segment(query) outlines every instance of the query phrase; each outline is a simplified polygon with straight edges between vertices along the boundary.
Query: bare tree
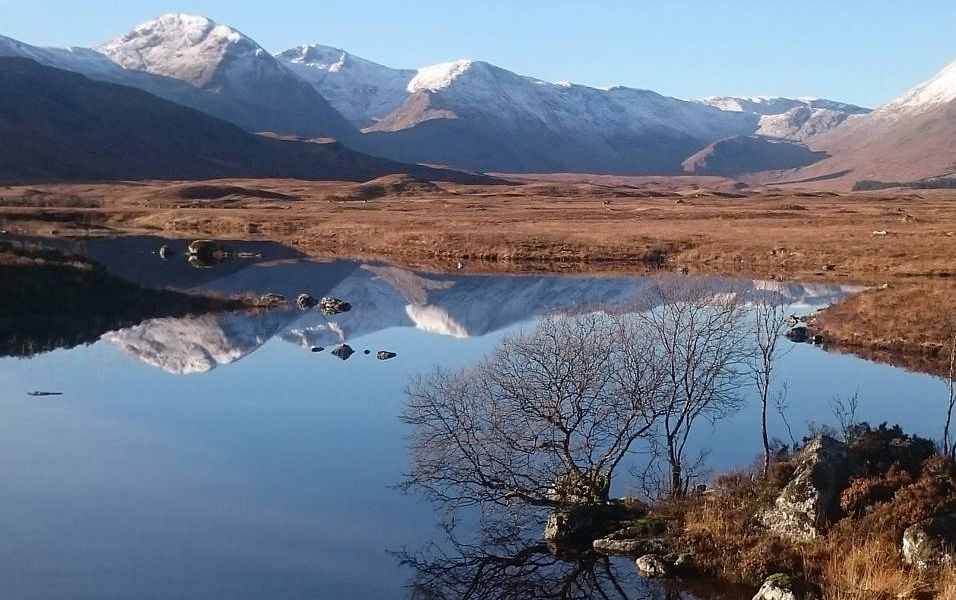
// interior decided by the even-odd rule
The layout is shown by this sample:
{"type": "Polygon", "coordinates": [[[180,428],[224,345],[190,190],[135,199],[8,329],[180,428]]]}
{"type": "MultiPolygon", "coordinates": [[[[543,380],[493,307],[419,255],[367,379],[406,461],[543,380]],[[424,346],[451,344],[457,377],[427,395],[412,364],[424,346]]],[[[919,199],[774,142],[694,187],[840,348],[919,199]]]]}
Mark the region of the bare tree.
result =
{"type": "Polygon", "coordinates": [[[414,428],[409,441],[413,465],[405,486],[421,488],[430,499],[455,507],[466,505],[521,505],[554,507],[606,502],[614,472],[639,438],[648,436],[658,416],[659,369],[649,340],[636,335],[623,318],[599,313],[548,317],[532,332],[508,338],[486,359],[474,366],[457,371],[439,370],[410,384],[402,419],[414,428]]]}
{"type": "Polygon", "coordinates": [[[747,331],[743,323],[744,311],[733,294],[716,294],[706,281],[682,278],[678,280],[661,279],[656,281],[648,297],[651,308],[635,314],[639,329],[650,341],[654,360],[663,370],[659,392],[662,400],[658,439],[669,468],[669,480],[665,484],[669,495],[682,496],[690,486],[692,473],[688,473],[687,446],[700,419],[713,422],[730,414],[740,406],[741,378],[746,368],[747,346],[747,331]]]}
{"type": "Polygon", "coordinates": [[[844,442],[851,443],[855,440],[859,432],[860,421],[857,414],[860,406],[859,390],[845,399],[839,395],[835,396],[831,402],[831,411],[837,422],[840,428],[839,432],[842,437],[844,442]]]}
{"type": "Polygon", "coordinates": [[[753,354],[748,365],[750,373],[757,391],[760,408],[761,439],[763,450],[763,472],[766,477],[771,461],[771,450],[767,424],[768,406],[772,396],[772,388],[774,381],[774,370],[780,354],[778,343],[786,327],[788,320],[786,305],[773,298],[762,297],[752,303],[753,330],[753,354]]]}
{"type": "Polygon", "coordinates": [[[952,441],[950,431],[954,407],[956,407],[956,390],[954,390],[954,379],[956,379],[956,319],[951,326],[951,332],[949,348],[948,372],[946,378],[947,400],[947,409],[943,435],[943,449],[945,454],[951,458],[956,458],[956,442],[952,441]]]}

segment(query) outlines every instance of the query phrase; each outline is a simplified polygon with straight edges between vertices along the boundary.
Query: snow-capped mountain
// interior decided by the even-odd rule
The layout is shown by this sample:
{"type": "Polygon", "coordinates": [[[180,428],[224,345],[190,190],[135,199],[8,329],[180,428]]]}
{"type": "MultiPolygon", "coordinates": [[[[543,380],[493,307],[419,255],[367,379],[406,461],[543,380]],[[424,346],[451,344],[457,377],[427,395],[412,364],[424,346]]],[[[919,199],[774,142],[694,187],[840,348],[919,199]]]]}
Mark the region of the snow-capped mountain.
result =
{"type": "Polygon", "coordinates": [[[397,109],[366,130],[381,153],[400,160],[438,163],[478,170],[501,171],[568,171],[606,173],[666,173],[679,171],[681,160],[716,139],[755,131],[758,119],[751,114],[730,112],[697,103],[666,97],[651,91],[617,87],[604,90],[580,85],[551,83],[523,76],[484,62],[463,60],[422,68],[407,85],[409,95],[397,109]]]}
{"type": "MultiPolygon", "coordinates": [[[[138,88],[181,105],[198,110],[240,126],[249,131],[267,131],[309,137],[338,137],[347,141],[356,138],[357,132],[313,89],[291,73],[282,74],[283,67],[265,53],[264,63],[272,62],[279,72],[264,65],[265,71],[275,76],[253,77],[267,93],[263,96],[259,95],[251,84],[242,89],[227,89],[216,84],[212,78],[217,70],[214,64],[205,65],[194,61],[195,53],[180,61],[172,60],[167,62],[180,64],[176,67],[160,64],[153,60],[147,61],[154,66],[146,69],[147,58],[133,59],[130,55],[136,53],[117,41],[110,43],[109,53],[87,48],[40,48],[0,35],[0,55],[27,58],[47,66],[79,73],[95,80],[138,88]],[[270,102],[270,96],[282,96],[276,104],[270,102]]],[[[231,68],[224,71],[234,77],[239,65],[233,59],[231,68]]],[[[124,37],[129,45],[138,43],[132,33],[124,37]]],[[[185,41],[179,41],[174,44],[180,47],[185,41]]],[[[211,51],[205,58],[215,57],[211,51]]]]}
{"type": "Polygon", "coordinates": [[[956,100],[956,61],[947,66],[928,81],[912,89],[903,95],[880,108],[874,116],[878,119],[890,119],[920,114],[950,103],[956,100]]]}
{"type": "Polygon", "coordinates": [[[356,137],[354,129],[314,88],[292,72],[249,37],[230,27],[219,24],[205,17],[181,14],[168,14],[142,24],[128,33],[101,46],[96,49],[122,67],[180,80],[199,88],[234,99],[249,112],[248,116],[236,114],[231,119],[247,128],[310,136],[325,136],[345,140],[356,137]]]}
{"type": "Polygon", "coordinates": [[[822,109],[853,114],[866,114],[870,109],[847,103],[826,99],[806,97],[800,98],[792,98],[773,96],[712,96],[700,100],[698,102],[733,112],[742,112],[759,115],[777,115],[785,113],[796,108],[822,109]]]}
{"type": "Polygon", "coordinates": [[[355,56],[341,49],[315,44],[291,49],[277,55],[278,59],[311,84],[340,112],[353,123],[360,127],[368,126],[392,112],[404,101],[408,94],[408,84],[416,74],[416,70],[395,69],[355,56]]]}
{"type": "Polygon", "coordinates": [[[795,141],[806,141],[814,137],[831,131],[852,117],[869,113],[870,109],[846,103],[831,100],[815,98],[793,98],[766,96],[745,97],[718,96],[701,99],[701,103],[728,111],[745,113],[755,115],[759,118],[757,130],[753,133],[758,135],[795,141]]]}
{"type": "Polygon", "coordinates": [[[815,149],[829,152],[831,158],[786,176],[786,181],[819,180],[826,181],[828,186],[849,187],[860,180],[897,181],[912,181],[930,178],[956,176],[956,62],[947,66],[935,76],[867,115],[856,117],[830,133],[813,139],[810,145],[815,149]]]}
{"type": "MultiPolygon", "coordinates": [[[[297,47],[274,57],[244,33],[201,16],[169,14],[147,22],[96,49],[42,49],[0,37],[0,54],[26,57],[48,66],[79,72],[91,78],[134,87],[231,122],[249,131],[266,131],[304,137],[334,137],[358,149],[406,162],[424,162],[482,171],[521,172],[582,172],[628,174],[681,174],[684,160],[713,143],[729,137],[758,135],[797,141],[813,140],[867,109],[828,100],[767,97],[716,97],[694,102],[664,96],[652,91],[620,87],[604,89],[538,80],[480,61],[462,60],[409,70],[391,68],[351,55],[346,51],[319,45],[297,47]]],[[[910,104],[924,104],[946,97],[944,80],[915,93],[910,104]]]]}

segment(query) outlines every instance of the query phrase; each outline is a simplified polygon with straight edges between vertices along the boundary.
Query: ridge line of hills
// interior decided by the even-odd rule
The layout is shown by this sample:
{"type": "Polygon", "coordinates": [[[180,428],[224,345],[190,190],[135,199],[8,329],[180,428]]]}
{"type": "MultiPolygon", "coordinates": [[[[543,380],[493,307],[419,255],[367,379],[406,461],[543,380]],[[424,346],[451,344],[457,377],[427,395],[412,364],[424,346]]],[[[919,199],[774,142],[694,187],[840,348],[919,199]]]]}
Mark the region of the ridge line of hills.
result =
{"type": "MultiPolygon", "coordinates": [[[[460,60],[416,69],[394,69],[351,55],[347,51],[320,45],[299,46],[273,56],[247,35],[203,17],[170,13],[147,22],[96,48],[41,48],[0,36],[0,56],[25,58],[56,69],[78,73],[93,81],[131,87],[230,123],[246,131],[302,140],[331,138],[356,151],[403,163],[443,165],[466,171],[529,173],[560,172],[629,175],[718,174],[761,182],[816,181],[845,187],[858,180],[913,180],[956,173],[948,106],[956,100],[956,66],[876,111],[828,99],[765,97],[713,97],[691,102],[625,86],[602,89],[566,83],[550,83],[526,77],[482,61],[460,60]]],[[[284,173],[334,174],[334,169],[313,167],[320,159],[310,147],[311,171],[293,159],[284,173]]],[[[43,166],[0,163],[0,176],[7,179],[30,170],[42,175],[43,166]]],[[[116,169],[96,168],[93,155],[89,173],[74,165],[59,176],[97,178],[116,169]]],[[[253,175],[272,172],[273,159],[260,158],[253,175]]],[[[282,148],[282,161],[289,146],[259,140],[259,147],[282,148]]],[[[63,122],[48,114],[46,131],[63,122]]],[[[7,122],[6,133],[16,141],[16,126],[7,122]]],[[[68,130],[59,131],[61,151],[68,130]]],[[[87,131],[88,150],[97,144],[87,131]]],[[[39,116],[29,126],[40,127],[39,116]]],[[[234,172],[242,162],[231,163],[234,172]]]]}

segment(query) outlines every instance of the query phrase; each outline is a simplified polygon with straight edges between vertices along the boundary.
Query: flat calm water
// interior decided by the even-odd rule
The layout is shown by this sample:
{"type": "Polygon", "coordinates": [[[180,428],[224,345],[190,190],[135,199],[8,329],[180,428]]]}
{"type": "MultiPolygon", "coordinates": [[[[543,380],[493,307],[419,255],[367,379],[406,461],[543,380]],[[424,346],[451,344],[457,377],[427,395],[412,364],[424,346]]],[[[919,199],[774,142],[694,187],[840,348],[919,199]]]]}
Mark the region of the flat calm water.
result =
{"type": "MultiPolygon", "coordinates": [[[[398,419],[409,377],[440,367],[465,366],[485,356],[505,336],[531,326],[545,313],[595,305],[624,305],[640,296],[648,280],[638,277],[436,275],[386,265],[308,260],[275,246],[249,247],[259,257],[207,269],[188,268],[180,253],[164,263],[154,254],[158,241],[132,239],[91,244],[86,250],[119,274],[148,283],[214,291],[327,295],[350,301],[353,311],[332,317],[295,310],[155,320],[104,335],[94,344],[22,359],[0,358],[0,597],[15,599],[395,599],[411,597],[407,587],[417,574],[393,555],[404,549],[413,552],[440,536],[434,506],[394,488],[407,470],[406,428],[398,419]],[[341,342],[357,351],[345,362],[329,354],[341,342]],[[398,353],[393,361],[376,360],[379,349],[398,353]],[[29,397],[33,390],[63,392],[61,396],[29,397]]],[[[799,438],[811,423],[830,423],[832,397],[859,394],[861,419],[902,424],[906,430],[937,438],[943,414],[944,385],[934,378],[786,342],[793,349],[781,360],[779,381],[788,383],[788,421],[799,438]]],[[[756,407],[751,405],[714,427],[702,426],[695,443],[710,449],[709,466],[715,470],[750,464],[759,451],[756,407]]],[[[716,280],[713,285],[725,293],[759,290],[784,296],[799,315],[826,305],[849,291],[839,286],[716,280]]],[[[717,598],[648,586],[637,579],[630,561],[611,560],[616,598],[717,598]]],[[[789,442],[785,426],[772,414],[771,434],[789,442]]],[[[625,475],[616,492],[629,492],[625,475]]]]}

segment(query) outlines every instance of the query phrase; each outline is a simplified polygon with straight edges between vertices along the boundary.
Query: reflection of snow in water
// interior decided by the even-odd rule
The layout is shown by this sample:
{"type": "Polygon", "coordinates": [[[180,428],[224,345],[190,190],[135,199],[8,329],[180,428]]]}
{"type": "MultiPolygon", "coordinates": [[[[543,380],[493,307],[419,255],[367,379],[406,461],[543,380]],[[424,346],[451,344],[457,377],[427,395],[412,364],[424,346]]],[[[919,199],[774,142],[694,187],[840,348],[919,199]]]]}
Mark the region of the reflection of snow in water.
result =
{"type": "Polygon", "coordinates": [[[469,337],[468,331],[463,326],[456,322],[440,307],[430,306],[407,305],[406,312],[417,328],[425,332],[461,338],[469,337]]]}
{"type": "MultiPolygon", "coordinates": [[[[352,303],[353,311],[327,318],[317,311],[282,310],[255,314],[240,314],[156,320],[104,336],[106,340],[148,364],[173,373],[202,373],[245,357],[274,336],[303,347],[331,346],[392,327],[414,327],[426,333],[462,338],[479,337],[548,313],[586,307],[625,307],[639,303],[651,280],[645,277],[519,276],[470,276],[418,273],[400,268],[297,260],[255,265],[203,286],[204,290],[254,293],[279,292],[291,298],[301,291],[340,298],[352,303]]],[[[747,301],[762,297],[790,304],[796,310],[825,306],[856,288],[830,284],[813,284],[716,278],[709,281],[709,291],[715,298],[734,297],[747,301]]]]}

